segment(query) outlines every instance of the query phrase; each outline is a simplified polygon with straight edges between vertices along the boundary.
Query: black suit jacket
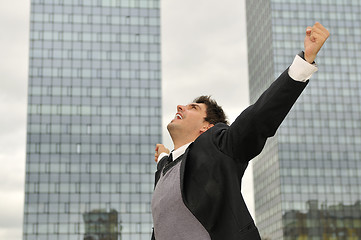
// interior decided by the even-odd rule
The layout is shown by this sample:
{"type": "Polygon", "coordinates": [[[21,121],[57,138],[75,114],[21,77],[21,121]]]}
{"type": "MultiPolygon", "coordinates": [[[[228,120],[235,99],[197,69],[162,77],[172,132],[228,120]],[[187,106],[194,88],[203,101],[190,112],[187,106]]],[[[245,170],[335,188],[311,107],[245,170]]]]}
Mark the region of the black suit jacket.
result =
{"type": "MultiPolygon", "coordinates": [[[[209,233],[212,240],[255,240],[260,239],[259,233],[247,208],[241,193],[241,180],[249,161],[261,152],[265,144],[267,138],[273,136],[281,123],[307,84],[302,82],[297,82],[290,78],[287,69],[261,96],[256,103],[245,109],[230,126],[223,124],[217,124],[198,137],[185,153],[181,166],[181,190],[184,203],[209,233]]],[[[158,180],[165,161],[159,161],[156,174],[155,185],[158,180]]]]}

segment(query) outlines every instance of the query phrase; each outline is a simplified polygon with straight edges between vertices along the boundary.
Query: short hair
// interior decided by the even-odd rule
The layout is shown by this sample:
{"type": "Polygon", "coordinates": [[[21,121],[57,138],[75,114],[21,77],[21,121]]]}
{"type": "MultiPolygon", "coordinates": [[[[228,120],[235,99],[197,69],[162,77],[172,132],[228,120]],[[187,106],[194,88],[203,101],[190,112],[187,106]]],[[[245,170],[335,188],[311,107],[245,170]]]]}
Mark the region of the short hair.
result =
{"type": "Polygon", "coordinates": [[[206,114],[205,121],[206,121],[212,124],[222,123],[229,124],[227,120],[227,118],[221,106],[219,106],[215,100],[210,97],[212,96],[200,96],[193,100],[194,103],[201,103],[205,104],[207,108],[206,110],[206,114]]]}

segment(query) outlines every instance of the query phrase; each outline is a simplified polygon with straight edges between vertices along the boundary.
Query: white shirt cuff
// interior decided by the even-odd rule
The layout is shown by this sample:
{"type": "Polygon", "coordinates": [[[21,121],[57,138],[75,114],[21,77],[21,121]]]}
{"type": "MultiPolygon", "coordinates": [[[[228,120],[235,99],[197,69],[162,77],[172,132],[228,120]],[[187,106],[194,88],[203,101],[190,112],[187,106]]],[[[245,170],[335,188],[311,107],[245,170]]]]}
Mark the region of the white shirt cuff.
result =
{"type": "Polygon", "coordinates": [[[312,74],[316,72],[318,69],[316,64],[311,64],[306,61],[303,59],[298,55],[296,55],[292,64],[289,69],[288,73],[291,78],[296,81],[305,82],[309,79],[311,78],[312,74]]]}
{"type": "Polygon", "coordinates": [[[157,162],[158,164],[159,160],[161,160],[163,157],[168,156],[170,155],[164,152],[162,152],[158,157],[157,162]]]}

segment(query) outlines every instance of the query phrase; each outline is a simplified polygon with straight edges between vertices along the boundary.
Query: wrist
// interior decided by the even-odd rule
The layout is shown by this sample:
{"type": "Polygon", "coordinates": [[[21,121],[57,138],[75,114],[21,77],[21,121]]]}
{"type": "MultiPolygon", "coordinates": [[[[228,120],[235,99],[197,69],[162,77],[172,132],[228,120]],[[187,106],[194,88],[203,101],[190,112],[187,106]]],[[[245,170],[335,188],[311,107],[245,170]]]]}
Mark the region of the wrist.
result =
{"type": "Polygon", "coordinates": [[[316,72],[318,69],[316,64],[311,64],[304,59],[304,53],[300,52],[295,58],[288,71],[289,75],[292,79],[297,81],[304,82],[311,78],[312,74],[316,72]]]}
{"type": "Polygon", "coordinates": [[[312,64],[316,63],[314,61],[316,57],[316,55],[312,55],[312,56],[307,55],[303,50],[302,52],[298,54],[301,58],[302,58],[307,62],[311,64],[312,64]]]}

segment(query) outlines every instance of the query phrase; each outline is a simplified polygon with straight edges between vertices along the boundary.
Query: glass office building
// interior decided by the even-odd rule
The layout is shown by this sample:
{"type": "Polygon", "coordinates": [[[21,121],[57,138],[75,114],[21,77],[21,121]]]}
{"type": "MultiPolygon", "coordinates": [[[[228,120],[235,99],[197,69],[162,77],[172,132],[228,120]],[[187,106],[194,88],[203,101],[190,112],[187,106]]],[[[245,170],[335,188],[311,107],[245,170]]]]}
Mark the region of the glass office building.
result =
{"type": "Polygon", "coordinates": [[[320,69],[312,78],[309,84],[274,137],[269,140],[262,154],[253,160],[256,220],[263,239],[282,240],[320,240],[361,239],[361,73],[361,2],[357,0],[322,0],[316,1],[306,0],[246,0],[250,98],[253,103],[269,84],[292,63],[294,56],[302,50],[306,26],[312,26],[317,20],[329,29],[331,35],[316,60],[320,69]]]}
{"type": "Polygon", "coordinates": [[[160,41],[160,0],[31,0],[30,46],[28,100],[27,146],[25,197],[23,235],[23,240],[127,240],[150,239],[152,224],[150,204],[154,180],[154,144],[161,141],[161,82],[160,41]]]}

